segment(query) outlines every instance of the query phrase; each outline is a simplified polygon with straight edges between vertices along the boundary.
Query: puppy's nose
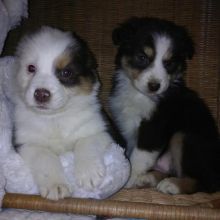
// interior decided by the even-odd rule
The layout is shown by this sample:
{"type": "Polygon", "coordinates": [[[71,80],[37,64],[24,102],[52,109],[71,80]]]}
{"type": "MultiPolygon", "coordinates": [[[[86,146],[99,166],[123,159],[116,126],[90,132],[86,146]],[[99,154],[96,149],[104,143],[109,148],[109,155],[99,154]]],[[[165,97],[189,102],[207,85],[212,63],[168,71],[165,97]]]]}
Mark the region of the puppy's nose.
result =
{"type": "Polygon", "coordinates": [[[148,88],[150,92],[154,92],[158,91],[160,87],[160,83],[155,81],[150,82],[148,84],[148,88]]]}
{"type": "Polygon", "coordinates": [[[34,93],[34,97],[37,102],[42,103],[48,102],[51,96],[50,91],[47,91],[49,90],[42,88],[38,88],[40,89],[36,89],[34,93]]]}

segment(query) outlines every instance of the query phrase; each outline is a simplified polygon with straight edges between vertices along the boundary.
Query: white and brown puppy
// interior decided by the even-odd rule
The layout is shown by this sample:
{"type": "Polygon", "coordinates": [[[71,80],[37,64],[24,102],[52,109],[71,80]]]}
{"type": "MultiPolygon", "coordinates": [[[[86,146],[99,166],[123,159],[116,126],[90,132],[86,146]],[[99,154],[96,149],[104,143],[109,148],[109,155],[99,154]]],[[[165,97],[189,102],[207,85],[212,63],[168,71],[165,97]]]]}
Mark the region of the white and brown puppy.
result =
{"type": "Polygon", "coordinates": [[[116,57],[116,70],[114,76],[114,84],[110,100],[110,106],[113,117],[127,142],[127,153],[130,158],[132,169],[131,176],[127,186],[129,187],[150,185],[165,193],[175,194],[182,193],[191,193],[197,191],[205,191],[212,192],[220,190],[220,168],[219,164],[220,152],[220,145],[218,129],[212,116],[208,108],[202,99],[200,99],[197,93],[186,87],[184,80],[187,64],[187,60],[192,58],[194,51],[193,42],[186,29],[171,22],[156,18],[140,18],[134,17],[125,22],[113,31],[113,40],[118,49],[116,57]]]}
{"type": "Polygon", "coordinates": [[[105,166],[103,160],[103,155],[106,149],[113,141],[107,130],[107,125],[102,116],[101,109],[97,95],[99,88],[99,83],[96,71],[97,66],[94,58],[87,46],[78,36],[49,27],[43,27],[37,32],[24,38],[18,46],[16,54],[17,58],[16,75],[14,80],[15,90],[15,101],[16,105],[15,114],[15,142],[18,147],[18,151],[30,168],[34,178],[39,188],[40,194],[44,197],[56,200],[61,198],[70,196],[71,192],[64,176],[64,172],[59,159],[59,155],[68,151],[74,151],[75,160],[74,171],[77,183],[87,189],[89,189],[100,184],[105,173],[105,166]]]}

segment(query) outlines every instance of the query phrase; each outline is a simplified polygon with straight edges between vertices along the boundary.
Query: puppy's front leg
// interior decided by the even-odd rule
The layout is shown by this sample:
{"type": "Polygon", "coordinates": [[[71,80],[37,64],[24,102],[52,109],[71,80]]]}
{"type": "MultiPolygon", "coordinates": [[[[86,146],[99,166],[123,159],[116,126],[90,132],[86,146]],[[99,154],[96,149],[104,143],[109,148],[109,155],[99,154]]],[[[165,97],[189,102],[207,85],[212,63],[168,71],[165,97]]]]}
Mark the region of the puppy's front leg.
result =
{"type": "Polygon", "coordinates": [[[145,185],[150,185],[151,183],[151,176],[148,175],[147,172],[148,171],[153,167],[156,161],[159,154],[159,152],[155,151],[150,152],[152,151],[141,150],[137,148],[134,148],[133,152],[132,152],[130,160],[131,164],[131,175],[127,184],[126,187],[130,188],[131,187],[141,187],[145,185]]]}
{"type": "Polygon", "coordinates": [[[106,172],[106,168],[104,162],[104,155],[106,147],[110,145],[110,138],[104,135],[98,135],[92,137],[84,138],[80,139],[76,145],[74,150],[75,160],[75,175],[78,185],[86,189],[90,190],[100,185],[103,180],[104,177],[106,172]]]}
{"type": "Polygon", "coordinates": [[[27,145],[23,145],[19,150],[20,154],[30,168],[34,179],[38,187],[41,196],[49,199],[56,200],[66,197],[70,196],[70,191],[64,176],[64,172],[60,162],[59,157],[49,150],[41,147],[27,145]]]}

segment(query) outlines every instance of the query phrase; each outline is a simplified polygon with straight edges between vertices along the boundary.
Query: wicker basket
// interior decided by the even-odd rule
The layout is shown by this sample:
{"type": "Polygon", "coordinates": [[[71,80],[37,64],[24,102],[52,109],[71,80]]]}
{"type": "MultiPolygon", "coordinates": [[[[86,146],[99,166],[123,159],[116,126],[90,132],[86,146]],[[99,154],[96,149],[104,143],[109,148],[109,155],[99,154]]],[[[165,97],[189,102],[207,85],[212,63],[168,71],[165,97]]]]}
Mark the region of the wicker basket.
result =
{"type": "Polygon", "coordinates": [[[160,193],[152,189],[132,189],[126,190],[124,189],[110,198],[105,200],[84,199],[76,198],[67,198],[56,202],[42,198],[42,197],[34,195],[8,194],[4,197],[3,204],[3,208],[14,208],[62,213],[70,213],[86,215],[97,215],[115,217],[144,218],[152,220],[187,220],[191,219],[204,220],[220,220],[220,193],[210,194],[202,193],[198,193],[191,195],[177,195],[173,196],[160,193]]]}
{"type": "MultiPolygon", "coordinates": [[[[114,69],[114,57],[116,51],[112,44],[111,37],[112,29],[127,18],[131,16],[154,16],[172,20],[179,24],[186,26],[192,34],[192,36],[196,44],[196,55],[189,65],[188,74],[186,77],[187,84],[198,92],[205,100],[209,106],[218,124],[220,124],[220,57],[220,22],[219,13],[220,9],[218,0],[135,0],[114,0],[110,1],[96,0],[74,0],[31,0],[29,7],[30,18],[23,22],[23,25],[10,33],[3,55],[10,55],[14,52],[15,46],[20,38],[24,31],[33,29],[41,25],[50,25],[59,27],[65,30],[74,30],[86,40],[96,56],[99,66],[100,75],[103,85],[101,97],[106,109],[106,99],[109,93],[111,83],[112,73],[114,69]]],[[[154,219],[166,219],[170,220],[175,219],[194,219],[203,220],[220,219],[220,193],[211,194],[199,193],[191,195],[179,195],[173,196],[160,193],[152,189],[136,189],[126,190],[124,189],[109,199],[102,201],[72,198],[56,202],[46,200],[38,196],[11,194],[6,194],[3,203],[3,207],[8,208],[17,208],[58,212],[76,213],[85,215],[90,214],[124,217],[130,217],[154,219]]]]}

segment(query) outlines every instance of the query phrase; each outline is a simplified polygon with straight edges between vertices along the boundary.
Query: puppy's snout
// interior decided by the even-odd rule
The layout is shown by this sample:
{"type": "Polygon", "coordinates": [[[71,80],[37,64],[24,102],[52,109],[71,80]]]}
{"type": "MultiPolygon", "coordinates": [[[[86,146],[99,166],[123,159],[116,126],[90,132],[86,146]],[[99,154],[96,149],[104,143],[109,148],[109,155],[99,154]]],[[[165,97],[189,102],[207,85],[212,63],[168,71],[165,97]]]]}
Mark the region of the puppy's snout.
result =
{"type": "Polygon", "coordinates": [[[42,88],[38,88],[40,89],[36,89],[34,93],[34,97],[37,102],[42,103],[48,102],[50,99],[51,95],[50,91],[47,91],[49,90],[42,88]]]}
{"type": "Polygon", "coordinates": [[[154,92],[158,91],[160,87],[160,83],[156,81],[152,81],[148,83],[148,89],[150,92],[154,92]]]}

